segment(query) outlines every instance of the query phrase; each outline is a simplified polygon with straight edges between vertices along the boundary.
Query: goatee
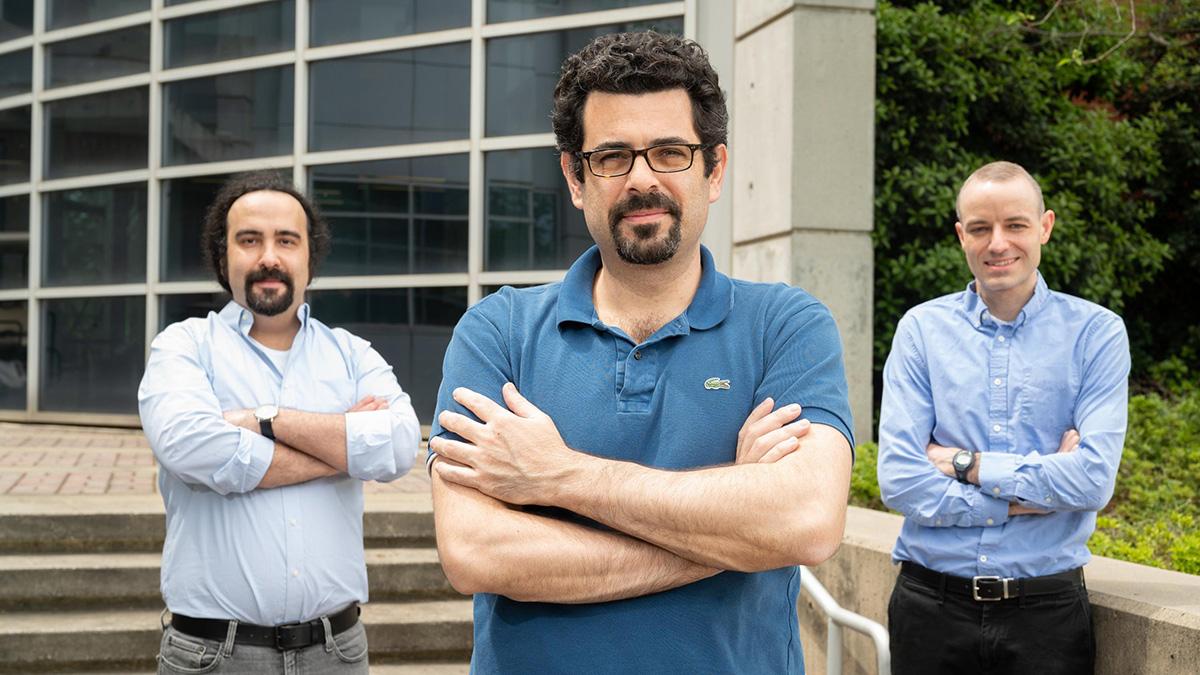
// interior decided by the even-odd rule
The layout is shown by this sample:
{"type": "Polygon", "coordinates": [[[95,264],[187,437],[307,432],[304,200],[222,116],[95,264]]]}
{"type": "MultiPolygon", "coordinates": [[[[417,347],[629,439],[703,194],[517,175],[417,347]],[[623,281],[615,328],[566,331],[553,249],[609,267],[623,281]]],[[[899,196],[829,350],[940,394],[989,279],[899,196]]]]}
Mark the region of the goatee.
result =
{"type": "Polygon", "coordinates": [[[248,274],[245,280],[245,295],[248,307],[252,312],[264,316],[275,316],[285,311],[292,305],[294,298],[294,286],[291,276],[278,269],[260,269],[248,274]],[[255,293],[254,284],[265,280],[280,280],[284,285],[283,291],[272,291],[261,293],[255,293]]]}
{"type": "Polygon", "coordinates": [[[654,265],[668,261],[677,253],[681,244],[681,210],[677,202],[659,192],[651,192],[644,194],[635,194],[614,206],[609,215],[610,234],[616,247],[617,254],[625,262],[638,265],[654,265]],[[665,239],[654,241],[661,225],[657,223],[640,224],[631,226],[633,238],[627,237],[621,232],[620,222],[628,213],[659,208],[666,211],[671,220],[665,239]]]}

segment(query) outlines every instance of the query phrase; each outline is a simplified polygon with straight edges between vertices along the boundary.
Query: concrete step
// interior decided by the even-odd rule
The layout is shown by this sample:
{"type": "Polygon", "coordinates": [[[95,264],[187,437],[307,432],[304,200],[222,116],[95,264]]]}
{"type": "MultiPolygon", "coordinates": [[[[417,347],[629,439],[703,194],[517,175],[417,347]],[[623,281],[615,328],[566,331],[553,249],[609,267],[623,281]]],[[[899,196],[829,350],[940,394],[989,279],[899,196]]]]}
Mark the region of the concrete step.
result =
{"type": "MultiPolygon", "coordinates": [[[[153,670],[161,634],[160,612],[152,610],[109,610],[105,611],[41,612],[7,612],[0,615],[0,673],[112,671],[132,672],[153,670]]],[[[456,599],[402,603],[371,603],[363,608],[363,621],[367,626],[372,662],[413,661],[464,662],[469,658],[472,640],[472,609],[470,600],[456,599]]],[[[416,675],[421,670],[411,670],[404,675],[416,675]]],[[[429,675],[442,675],[442,671],[434,670],[429,675]]]]}
{"type": "MultiPolygon", "coordinates": [[[[162,607],[159,587],[161,555],[155,553],[32,554],[0,555],[0,611],[101,607],[110,609],[162,607]]],[[[452,597],[456,594],[442,573],[435,548],[399,548],[395,549],[367,549],[366,557],[371,598],[377,601],[423,598],[452,597]]]]}
{"type": "MultiPolygon", "coordinates": [[[[148,552],[161,551],[165,530],[162,500],[156,495],[116,496],[93,496],[14,498],[0,498],[0,553],[44,553],[136,551],[148,552]]],[[[434,539],[431,504],[428,493],[392,493],[388,494],[368,494],[365,499],[364,528],[364,543],[369,548],[430,546],[434,539]]]]}

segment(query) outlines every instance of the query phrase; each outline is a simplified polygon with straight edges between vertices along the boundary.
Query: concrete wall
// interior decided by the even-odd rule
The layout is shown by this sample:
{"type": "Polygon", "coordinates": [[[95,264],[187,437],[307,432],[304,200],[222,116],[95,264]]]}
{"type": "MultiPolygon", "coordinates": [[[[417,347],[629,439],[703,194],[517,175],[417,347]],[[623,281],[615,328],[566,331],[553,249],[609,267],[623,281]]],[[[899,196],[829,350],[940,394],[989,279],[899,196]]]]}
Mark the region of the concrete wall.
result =
{"type": "Polygon", "coordinates": [[[830,307],[841,331],[857,440],[864,441],[872,438],[872,341],[873,255],[870,233],[873,227],[873,163],[875,31],[874,0],[738,0],[735,13],[732,157],[733,227],[733,275],[760,281],[783,281],[806,289],[830,307]]]}
{"type": "MultiPolygon", "coordinates": [[[[1093,608],[1097,645],[1097,675],[1150,675],[1200,672],[1200,577],[1097,557],[1084,568],[1093,608]]],[[[889,555],[903,520],[897,515],[850,507],[844,545],[834,557],[811,571],[842,606],[886,625],[886,608],[899,567],[892,566],[889,555]]],[[[799,610],[807,671],[810,675],[825,675],[826,618],[802,593],[799,610]]],[[[876,674],[873,642],[861,635],[845,630],[846,646],[844,653],[846,675],[876,674]]]]}

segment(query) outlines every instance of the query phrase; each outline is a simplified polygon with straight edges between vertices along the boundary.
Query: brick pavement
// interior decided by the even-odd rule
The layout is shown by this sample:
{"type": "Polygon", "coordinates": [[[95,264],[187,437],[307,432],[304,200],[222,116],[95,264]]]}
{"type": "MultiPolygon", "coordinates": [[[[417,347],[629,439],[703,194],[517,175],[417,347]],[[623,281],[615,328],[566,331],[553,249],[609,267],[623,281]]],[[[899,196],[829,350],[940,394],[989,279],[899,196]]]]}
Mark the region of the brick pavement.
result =
{"type": "MultiPolygon", "coordinates": [[[[0,423],[0,495],[19,496],[60,495],[121,495],[155,494],[157,490],[157,467],[152,453],[140,429],[120,429],[10,423],[0,423]]],[[[370,482],[364,487],[368,493],[411,493],[428,491],[430,482],[419,459],[413,470],[407,476],[388,484],[370,482]]]]}

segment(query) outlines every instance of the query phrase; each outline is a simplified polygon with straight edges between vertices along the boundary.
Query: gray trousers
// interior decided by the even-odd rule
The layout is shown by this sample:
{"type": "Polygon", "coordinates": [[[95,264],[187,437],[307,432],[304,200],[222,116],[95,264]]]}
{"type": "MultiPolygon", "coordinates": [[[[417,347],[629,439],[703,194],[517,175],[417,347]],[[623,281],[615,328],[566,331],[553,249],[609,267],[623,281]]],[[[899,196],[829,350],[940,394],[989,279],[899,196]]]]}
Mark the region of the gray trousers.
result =
{"type": "Polygon", "coordinates": [[[178,631],[170,626],[165,627],[157,659],[159,675],[212,673],[220,675],[315,675],[327,673],[368,675],[367,640],[365,628],[361,621],[336,636],[332,634],[327,616],[322,618],[325,629],[325,642],[298,649],[280,651],[272,647],[249,645],[234,645],[236,622],[231,621],[226,639],[222,642],[195,637],[178,631]]]}

